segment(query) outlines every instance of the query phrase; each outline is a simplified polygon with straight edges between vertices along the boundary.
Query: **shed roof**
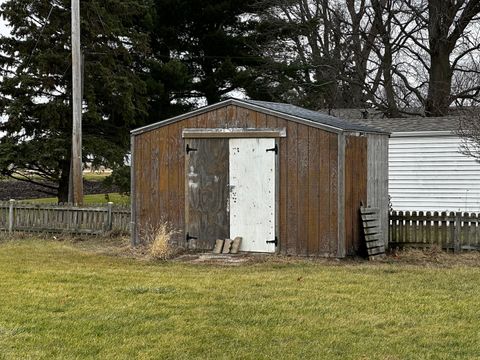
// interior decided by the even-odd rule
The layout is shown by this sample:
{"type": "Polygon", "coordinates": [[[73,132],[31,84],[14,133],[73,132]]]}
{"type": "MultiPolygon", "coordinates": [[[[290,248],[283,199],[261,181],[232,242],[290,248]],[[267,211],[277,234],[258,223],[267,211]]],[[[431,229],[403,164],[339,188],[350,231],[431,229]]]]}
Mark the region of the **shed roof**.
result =
{"type": "MultiPolygon", "coordinates": [[[[384,110],[372,107],[363,107],[361,108],[341,108],[323,109],[319,109],[320,112],[330,115],[348,120],[355,119],[363,119],[365,115],[369,119],[382,119],[386,117],[384,110]]],[[[470,113],[479,111],[480,107],[470,106],[453,106],[448,109],[448,113],[444,117],[451,117],[468,116],[470,113]]],[[[424,108],[420,107],[411,107],[399,109],[403,113],[401,117],[418,118],[422,118],[426,117],[424,108]]]]}
{"type": "Polygon", "coordinates": [[[456,116],[446,116],[442,117],[419,117],[397,118],[383,118],[361,119],[351,119],[350,122],[365,126],[369,126],[383,130],[392,133],[415,132],[428,132],[447,131],[451,132],[459,130],[459,125],[460,117],[456,116]]]}
{"type": "Polygon", "coordinates": [[[330,131],[340,133],[344,131],[348,131],[372,133],[389,133],[382,129],[377,129],[367,125],[344,120],[328,115],[289,104],[251,100],[229,99],[218,103],[203,107],[193,111],[171,118],[139,128],[132,130],[132,135],[137,135],[175,122],[229,105],[234,105],[284,118],[293,121],[303,123],[330,131]]]}
{"type": "Polygon", "coordinates": [[[348,121],[316,111],[311,110],[285,103],[268,102],[264,101],[250,100],[241,100],[244,102],[284,114],[313,121],[317,123],[326,125],[343,130],[349,131],[370,132],[387,132],[385,131],[366,124],[356,123],[348,121]]]}

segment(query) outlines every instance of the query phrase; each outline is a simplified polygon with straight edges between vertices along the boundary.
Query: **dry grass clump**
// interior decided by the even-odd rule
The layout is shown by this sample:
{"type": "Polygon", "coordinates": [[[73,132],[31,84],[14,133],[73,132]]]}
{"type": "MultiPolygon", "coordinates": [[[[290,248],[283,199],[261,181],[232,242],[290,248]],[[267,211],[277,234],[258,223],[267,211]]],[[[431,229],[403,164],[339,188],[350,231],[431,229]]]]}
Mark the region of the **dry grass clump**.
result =
{"type": "Polygon", "coordinates": [[[146,251],[147,255],[154,259],[161,260],[167,260],[177,255],[181,249],[177,247],[174,240],[181,232],[173,227],[168,221],[162,221],[157,225],[148,225],[141,235],[142,244],[146,251]]]}
{"type": "Polygon", "coordinates": [[[405,264],[423,266],[448,267],[461,266],[480,267],[480,251],[463,251],[459,253],[454,253],[451,251],[442,250],[442,248],[438,246],[433,246],[425,249],[415,249],[413,248],[393,251],[389,259],[399,264],[405,264]]]}

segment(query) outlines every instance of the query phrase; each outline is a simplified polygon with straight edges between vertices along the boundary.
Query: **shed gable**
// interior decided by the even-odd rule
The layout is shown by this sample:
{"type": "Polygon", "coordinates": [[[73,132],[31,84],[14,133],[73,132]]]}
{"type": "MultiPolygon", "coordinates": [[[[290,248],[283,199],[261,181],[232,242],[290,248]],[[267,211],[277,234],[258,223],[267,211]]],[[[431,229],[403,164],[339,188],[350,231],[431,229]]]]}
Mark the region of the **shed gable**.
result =
{"type": "Polygon", "coordinates": [[[338,118],[314,111],[287,104],[249,100],[229,99],[216,104],[211,105],[168,119],[136,129],[132,131],[132,135],[137,135],[180,121],[207,113],[211,113],[225,107],[233,107],[264,114],[264,116],[272,116],[301,124],[318,128],[327,131],[335,133],[341,133],[345,131],[352,132],[358,132],[386,134],[386,132],[360,124],[351,123],[338,118]]]}

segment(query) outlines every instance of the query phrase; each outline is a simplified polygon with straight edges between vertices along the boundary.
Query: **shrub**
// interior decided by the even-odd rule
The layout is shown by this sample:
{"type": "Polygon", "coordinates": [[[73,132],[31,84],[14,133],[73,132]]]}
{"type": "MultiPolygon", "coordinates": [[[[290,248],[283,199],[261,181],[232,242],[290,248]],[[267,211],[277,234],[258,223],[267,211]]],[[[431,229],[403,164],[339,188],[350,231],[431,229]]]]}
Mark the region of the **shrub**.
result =
{"type": "Polygon", "coordinates": [[[178,250],[173,241],[174,236],[181,233],[180,231],[172,227],[171,224],[165,221],[161,221],[158,225],[154,226],[151,225],[146,228],[141,237],[143,241],[143,244],[146,248],[148,255],[155,259],[164,260],[170,259],[177,254],[178,250]]]}

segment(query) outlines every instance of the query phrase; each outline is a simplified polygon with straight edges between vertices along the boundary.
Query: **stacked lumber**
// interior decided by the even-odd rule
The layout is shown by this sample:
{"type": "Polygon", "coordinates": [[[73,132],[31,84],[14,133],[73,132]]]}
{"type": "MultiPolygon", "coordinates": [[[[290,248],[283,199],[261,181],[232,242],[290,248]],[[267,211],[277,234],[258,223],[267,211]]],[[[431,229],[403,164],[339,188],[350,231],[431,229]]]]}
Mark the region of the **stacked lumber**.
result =
{"type": "Polygon", "coordinates": [[[385,256],[385,244],[381,230],[380,223],[380,210],[377,208],[363,207],[363,205],[360,209],[363,228],[365,238],[368,257],[369,260],[374,260],[385,256]]]}

